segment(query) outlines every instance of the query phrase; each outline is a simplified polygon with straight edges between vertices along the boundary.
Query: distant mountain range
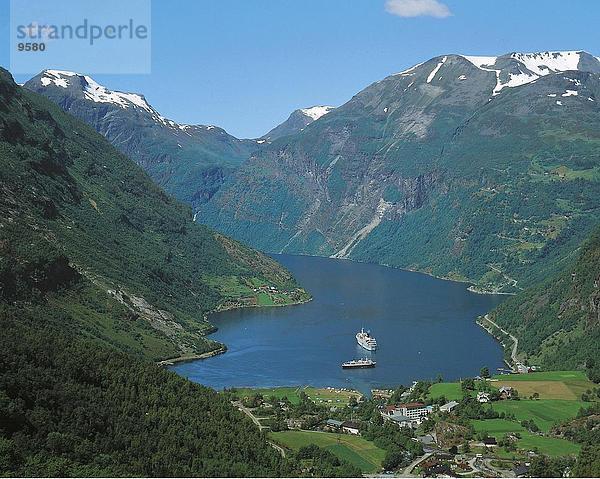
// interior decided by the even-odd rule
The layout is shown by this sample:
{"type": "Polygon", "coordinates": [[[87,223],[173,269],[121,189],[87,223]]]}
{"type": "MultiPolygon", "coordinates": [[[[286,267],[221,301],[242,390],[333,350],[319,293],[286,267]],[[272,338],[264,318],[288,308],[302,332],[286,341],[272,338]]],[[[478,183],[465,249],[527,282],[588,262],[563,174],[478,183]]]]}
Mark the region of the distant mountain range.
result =
{"type": "Polygon", "coordinates": [[[375,83],[298,132],[275,139],[230,176],[210,201],[200,207],[197,219],[264,251],[324,255],[402,267],[475,283],[476,289],[514,293],[574,261],[574,252],[599,221],[600,193],[599,132],[600,60],[586,52],[572,52],[514,53],[493,57],[450,55],[439,56],[375,83]]]}
{"type": "Polygon", "coordinates": [[[24,84],[26,88],[49,98],[66,111],[87,123],[103,135],[123,153],[143,167],[158,184],[177,198],[193,205],[198,205],[208,200],[220,186],[225,178],[263,144],[265,140],[242,140],[234,137],[221,128],[210,125],[192,125],[180,124],[165,118],[148,103],[143,95],[109,90],[88,76],[77,73],[53,70],[45,70],[24,84]]]}

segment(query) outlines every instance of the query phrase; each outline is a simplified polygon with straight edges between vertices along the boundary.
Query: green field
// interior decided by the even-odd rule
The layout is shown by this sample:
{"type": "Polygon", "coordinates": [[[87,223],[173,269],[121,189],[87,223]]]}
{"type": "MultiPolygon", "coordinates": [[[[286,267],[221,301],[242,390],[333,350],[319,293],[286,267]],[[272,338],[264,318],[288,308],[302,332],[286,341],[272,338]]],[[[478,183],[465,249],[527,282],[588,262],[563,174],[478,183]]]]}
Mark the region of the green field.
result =
{"type": "Polygon", "coordinates": [[[280,387],[276,388],[238,388],[232,393],[239,398],[250,397],[256,394],[260,394],[267,398],[273,396],[280,399],[286,397],[293,404],[299,404],[300,400],[300,392],[304,391],[310,399],[316,403],[322,403],[329,402],[333,404],[346,405],[351,397],[359,398],[361,394],[354,391],[344,391],[337,389],[332,389],[308,387],[280,387]]]}
{"type": "Polygon", "coordinates": [[[314,444],[328,450],[341,459],[344,459],[360,468],[363,473],[372,473],[380,470],[382,461],[385,456],[385,451],[377,447],[371,442],[357,436],[310,431],[284,431],[282,432],[270,433],[270,437],[281,445],[289,449],[297,450],[306,445],[314,444]]]}
{"type": "Polygon", "coordinates": [[[431,386],[429,390],[428,397],[433,398],[437,398],[443,396],[449,401],[451,400],[455,400],[459,401],[463,398],[463,394],[460,383],[454,382],[456,383],[436,383],[431,386]]]}
{"type": "Polygon", "coordinates": [[[562,456],[572,454],[577,454],[581,446],[563,439],[542,436],[531,433],[526,430],[518,423],[502,419],[491,419],[489,420],[476,420],[472,422],[476,432],[485,431],[490,435],[499,439],[506,434],[518,432],[522,437],[517,442],[517,447],[526,451],[536,448],[540,453],[552,456],[562,456]]]}
{"type": "Polygon", "coordinates": [[[548,432],[554,424],[570,419],[576,416],[580,408],[589,406],[589,404],[582,401],[552,400],[542,399],[538,400],[500,401],[492,403],[493,409],[499,412],[512,413],[519,421],[529,419],[533,420],[538,427],[544,432],[548,432]]]}

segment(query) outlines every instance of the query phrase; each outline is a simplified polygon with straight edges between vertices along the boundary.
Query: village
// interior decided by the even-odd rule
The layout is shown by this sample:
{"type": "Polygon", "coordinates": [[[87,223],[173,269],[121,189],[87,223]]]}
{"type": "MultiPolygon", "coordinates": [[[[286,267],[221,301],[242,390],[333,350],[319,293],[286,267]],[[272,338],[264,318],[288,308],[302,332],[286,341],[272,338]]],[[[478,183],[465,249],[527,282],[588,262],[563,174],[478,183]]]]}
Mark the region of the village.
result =
{"type": "Polygon", "coordinates": [[[600,391],[579,372],[537,372],[492,376],[485,367],[479,376],[455,382],[416,381],[409,387],[401,386],[395,389],[372,389],[369,396],[346,388],[314,388],[310,387],[226,390],[233,404],[252,419],[282,455],[310,444],[316,444],[357,465],[365,476],[385,474],[413,477],[527,477],[537,462],[546,457],[575,455],[579,450],[579,445],[560,436],[556,428],[562,422],[574,418],[582,407],[600,398],[600,391]]]}

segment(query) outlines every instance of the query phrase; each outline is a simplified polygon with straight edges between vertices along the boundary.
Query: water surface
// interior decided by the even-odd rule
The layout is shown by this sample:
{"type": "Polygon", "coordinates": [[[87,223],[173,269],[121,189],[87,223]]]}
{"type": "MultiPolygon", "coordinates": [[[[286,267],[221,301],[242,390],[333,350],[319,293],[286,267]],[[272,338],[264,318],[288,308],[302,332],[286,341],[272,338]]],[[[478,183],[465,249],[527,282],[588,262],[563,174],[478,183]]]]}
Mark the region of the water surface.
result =
{"type": "Polygon", "coordinates": [[[218,389],[243,386],[264,387],[299,385],[349,387],[367,392],[370,388],[406,384],[418,379],[434,379],[440,373],[446,381],[477,374],[483,365],[493,370],[502,366],[502,351],[498,343],[474,322],[476,317],[487,312],[503,300],[501,296],[481,295],[469,292],[466,284],[441,280],[421,274],[375,265],[325,258],[284,255],[274,255],[315,298],[310,303],[287,307],[242,309],[213,315],[210,319],[220,329],[210,337],[227,344],[228,353],[205,360],[176,365],[172,369],[193,381],[218,389]],[[372,354],[356,345],[355,334],[362,327],[369,329],[378,341],[379,349],[372,354]],[[342,370],[341,362],[360,357],[371,357],[378,362],[375,369],[342,370]]]}

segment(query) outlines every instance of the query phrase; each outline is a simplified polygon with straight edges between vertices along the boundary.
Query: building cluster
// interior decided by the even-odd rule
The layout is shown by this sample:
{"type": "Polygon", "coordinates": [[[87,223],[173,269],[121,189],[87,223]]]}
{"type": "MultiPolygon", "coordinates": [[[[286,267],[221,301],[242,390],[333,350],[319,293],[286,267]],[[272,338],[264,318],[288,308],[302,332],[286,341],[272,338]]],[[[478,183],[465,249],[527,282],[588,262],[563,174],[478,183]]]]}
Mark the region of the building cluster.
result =
{"type": "Polygon", "coordinates": [[[433,407],[420,402],[411,402],[409,403],[403,403],[395,405],[391,405],[385,406],[381,412],[384,420],[392,421],[400,427],[416,428],[433,410],[433,407]]]}

